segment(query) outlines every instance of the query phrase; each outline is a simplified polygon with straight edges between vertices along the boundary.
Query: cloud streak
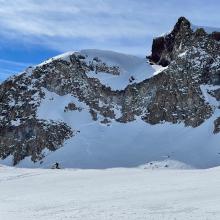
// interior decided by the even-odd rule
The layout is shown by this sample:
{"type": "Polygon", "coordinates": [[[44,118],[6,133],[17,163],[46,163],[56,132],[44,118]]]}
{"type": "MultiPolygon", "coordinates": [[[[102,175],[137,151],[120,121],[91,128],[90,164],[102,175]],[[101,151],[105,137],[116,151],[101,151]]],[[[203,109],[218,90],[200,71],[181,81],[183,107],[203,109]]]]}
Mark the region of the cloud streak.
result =
{"type": "Polygon", "coordinates": [[[45,46],[62,51],[75,48],[91,48],[116,49],[127,52],[131,46],[131,52],[143,54],[150,48],[150,38],[166,31],[172,27],[178,17],[183,15],[188,17],[194,22],[200,25],[217,26],[219,21],[218,16],[218,10],[219,2],[216,0],[210,0],[208,5],[205,0],[194,0],[196,1],[187,0],[183,1],[173,0],[166,1],[162,0],[155,1],[151,0],[107,0],[55,0],[0,0],[0,33],[2,37],[26,41],[29,43],[45,45],[45,46]],[[130,42],[126,44],[123,42],[130,42]]]}
{"type": "MultiPolygon", "coordinates": [[[[6,32],[13,31],[17,32],[23,35],[29,35],[48,37],[79,37],[102,40],[103,39],[123,37],[128,36],[132,37],[136,36],[137,37],[146,35],[146,31],[144,28],[144,21],[133,16],[133,10],[130,8],[137,8],[136,4],[132,3],[124,12],[124,5],[121,0],[114,10],[114,4],[117,1],[103,1],[99,0],[81,1],[77,0],[71,1],[58,1],[54,2],[49,0],[45,1],[34,1],[30,0],[28,1],[24,0],[20,1],[18,0],[8,1],[0,1],[1,5],[0,12],[1,20],[0,22],[1,26],[6,32]]],[[[154,27],[152,24],[151,31],[152,31],[154,27]]]]}

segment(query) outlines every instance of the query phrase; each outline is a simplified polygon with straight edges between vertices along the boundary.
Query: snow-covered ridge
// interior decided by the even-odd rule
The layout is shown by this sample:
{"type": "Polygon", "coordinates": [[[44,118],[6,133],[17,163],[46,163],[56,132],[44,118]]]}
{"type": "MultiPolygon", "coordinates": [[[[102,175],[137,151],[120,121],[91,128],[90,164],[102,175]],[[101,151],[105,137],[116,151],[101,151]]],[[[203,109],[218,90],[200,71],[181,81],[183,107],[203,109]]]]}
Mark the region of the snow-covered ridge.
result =
{"type": "Polygon", "coordinates": [[[64,53],[53,57],[35,66],[38,67],[39,67],[47,64],[53,62],[51,61],[62,59],[60,60],[65,60],[69,61],[69,56],[77,52],[74,51],[71,51],[64,53]]]}
{"type": "Polygon", "coordinates": [[[120,74],[118,75],[113,75],[107,74],[104,72],[95,73],[94,71],[89,72],[86,76],[90,77],[99,79],[101,83],[112,88],[112,90],[121,90],[125,88],[128,84],[138,83],[148,78],[152,77],[154,72],[155,72],[154,68],[152,68],[152,66],[148,64],[146,59],[134,56],[110,51],[94,50],[82,50],[80,53],[86,56],[87,61],[91,63],[94,58],[94,57],[98,57],[101,61],[105,63],[109,66],[114,66],[119,68],[120,74]]]}
{"type": "Polygon", "coordinates": [[[92,49],[86,49],[88,50],[83,50],[76,52],[77,51],[72,51],[53,57],[42,63],[36,66],[38,67],[42,66],[56,60],[62,59],[60,60],[70,61],[69,56],[73,54],[85,56],[85,61],[88,65],[97,61],[105,65],[108,67],[115,67],[119,69],[120,74],[115,74],[115,75],[104,72],[99,72],[93,71],[87,72],[87,76],[91,78],[95,78],[99,80],[102,84],[109,87],[113,90],[121,90],[128,86],[129,84],[138,83],[159,73],[165,69],[159,65],[151,65],[147,62],[146,58],[138,57],[133,55],[129,55],[112,51],[92,49]]]}

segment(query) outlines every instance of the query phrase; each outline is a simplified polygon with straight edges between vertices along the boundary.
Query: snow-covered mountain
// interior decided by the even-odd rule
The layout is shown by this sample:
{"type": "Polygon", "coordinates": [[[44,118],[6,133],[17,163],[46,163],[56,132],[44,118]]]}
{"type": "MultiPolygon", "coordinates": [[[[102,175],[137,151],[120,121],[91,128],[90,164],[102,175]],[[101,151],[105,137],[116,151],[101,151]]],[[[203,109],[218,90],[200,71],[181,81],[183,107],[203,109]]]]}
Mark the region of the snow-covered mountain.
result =
{"type": "Polygon", "coordinates": [[[191,167],[205,168],[220,165],[219,145],[220,117],[219,103],[220,97],[220,47],[218,36],[219,32],[206,33],[204,29],[192,27],[189,21],[184,18],[180,18],[172,31],[164,36],[154,39],[152,47],[152,54],[145,59],[110,51],[92,50],[84,50],[77,52],[71,52],[55,57],[36,66],[27,68],[22,74],[10,78],[0,85],[0,153],[1,163],[23,167],[50,167],[55,162],[59,162],[62,167],[89,168],[132,167],[147,164],[151,161],[159,161],[169,159],[178,161],[191,167]]]}

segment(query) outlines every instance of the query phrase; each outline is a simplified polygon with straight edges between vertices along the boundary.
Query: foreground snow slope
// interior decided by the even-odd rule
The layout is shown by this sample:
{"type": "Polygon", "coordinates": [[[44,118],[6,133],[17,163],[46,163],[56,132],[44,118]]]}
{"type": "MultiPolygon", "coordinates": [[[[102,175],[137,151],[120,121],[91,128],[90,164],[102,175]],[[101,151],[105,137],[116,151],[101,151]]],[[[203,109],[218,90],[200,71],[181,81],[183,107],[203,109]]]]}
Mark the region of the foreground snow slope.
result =
{"type": "Polygon", "coordinates": [[[9,220],[64,220],[86,220],[141,220],[145,219],[154,220],[172,220],[176,219],[181,220],[216,220],[220,219],[220,168],[205,170],[162,170],[140,169],[124,169],[120,168],[105,170],[60,170],[20,169],[14,168],[0,167],[0,219],[9,220]]]}

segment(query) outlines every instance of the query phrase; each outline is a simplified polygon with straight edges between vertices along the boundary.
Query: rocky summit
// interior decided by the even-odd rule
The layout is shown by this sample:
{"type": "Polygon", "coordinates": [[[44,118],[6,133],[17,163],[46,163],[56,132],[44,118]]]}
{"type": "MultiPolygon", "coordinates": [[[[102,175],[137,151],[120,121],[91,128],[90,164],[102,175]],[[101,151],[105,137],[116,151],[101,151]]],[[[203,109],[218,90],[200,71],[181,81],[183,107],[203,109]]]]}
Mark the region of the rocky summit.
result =
{"type": "Polygon", "coordinates": [[[50,59],[34,67],[29,67],[22,73],[9,78],[0,85],[0,161],[4,164],[25,167],[50,167],[54,162],[58,162],[64,167],[89,168],[105,168],[121,166],[128,167],[137,166],[155,160],[164,160],[164,157],[180,161],[194,167],[205,168],[220,165],[220,132],[220,112],[219,108],[220,94],[220,32],[192,25],[186,18],[181,16],[171,32],[153,40],[151,55],[146,57],[146,59],[109,51],[93,50],[84,50],[77,52],[70,52],[50,59]]]}

